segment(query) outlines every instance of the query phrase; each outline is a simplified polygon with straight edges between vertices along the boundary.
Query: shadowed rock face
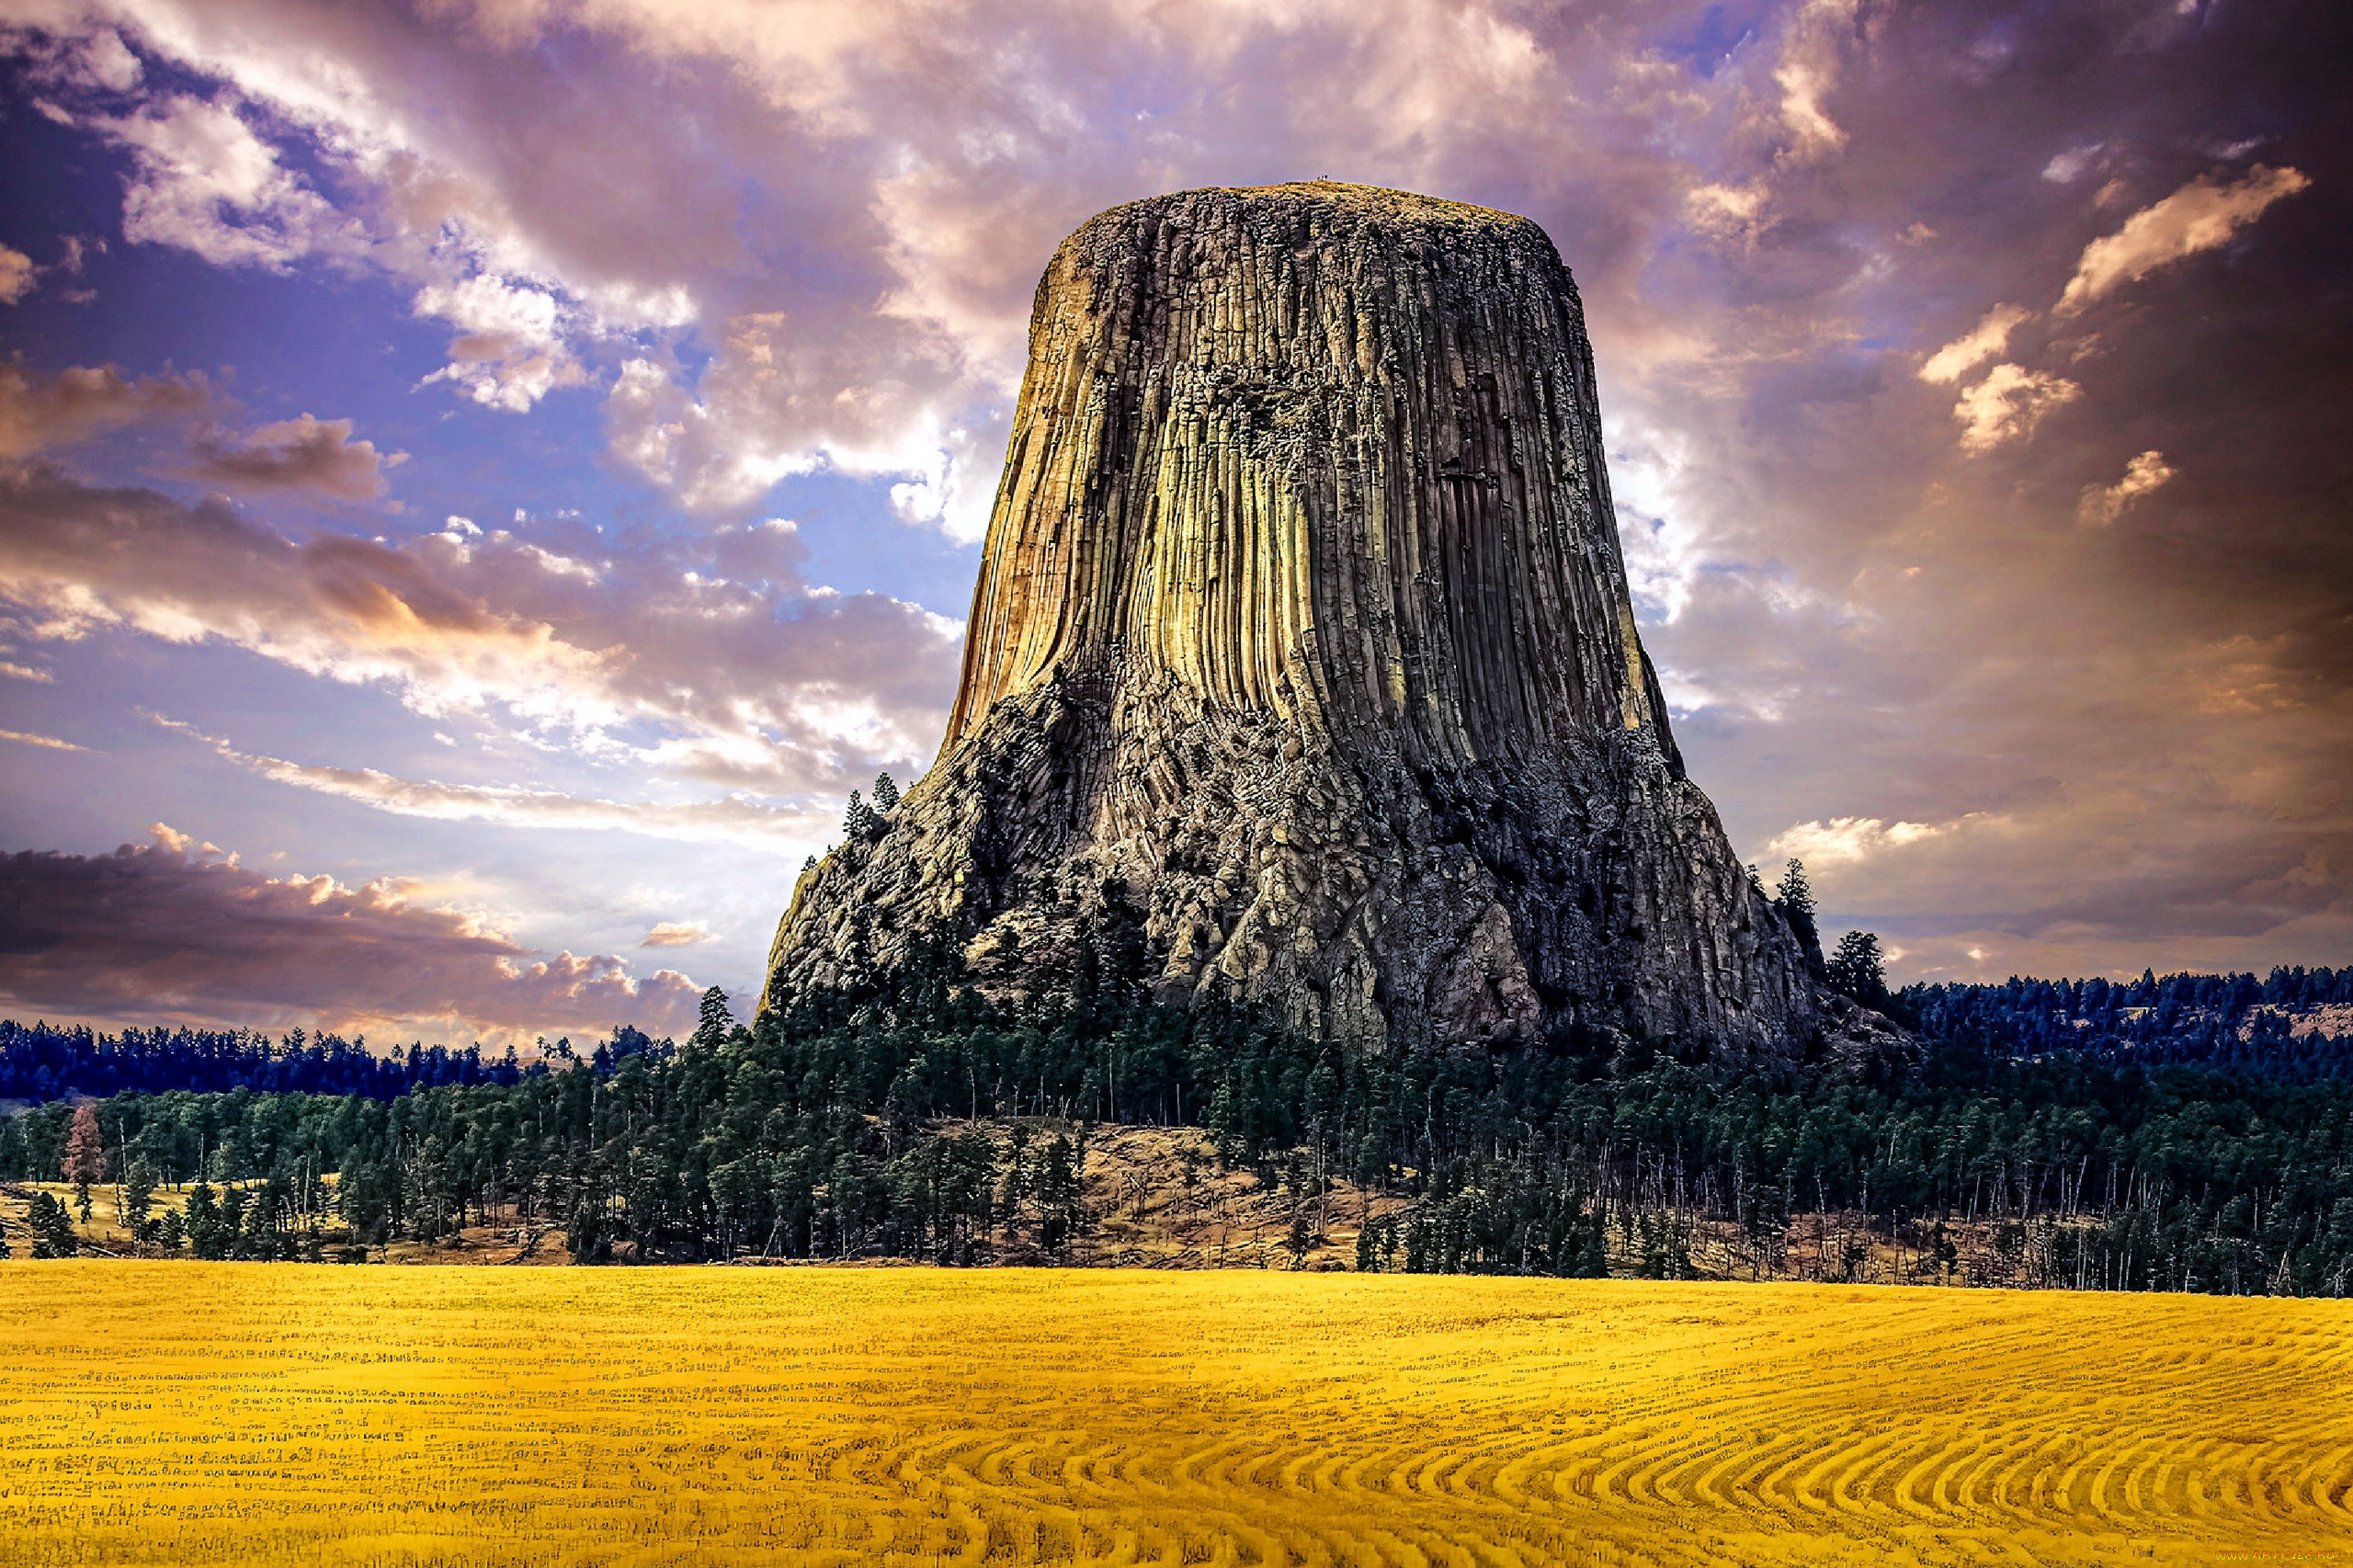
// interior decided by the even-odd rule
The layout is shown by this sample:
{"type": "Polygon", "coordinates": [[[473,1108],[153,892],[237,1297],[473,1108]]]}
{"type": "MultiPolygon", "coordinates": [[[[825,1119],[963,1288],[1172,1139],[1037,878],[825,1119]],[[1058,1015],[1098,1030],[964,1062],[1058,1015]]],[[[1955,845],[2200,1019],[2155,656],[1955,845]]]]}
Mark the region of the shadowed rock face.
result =
{"type": "Polygon", "coordinates": [[[1524,1040],[1569,1020],[1782,1050],[1818,1023],[1820,1005],[1791,931],[1745,877],[1704,795],[1687,779],[1632,617],[1604,468],[1592,359],[1573,281],[1544,233],[1524,218],[1403,193],[1323,183],[1156,197],[1098,215],[1060,246],[1037,293],[1029,362],[975,597],[961,689],[940,758],[872,837],[847,845],[801,881],[772,951],[770,989],[834,983],[926,937],[949,939],[984,986],[1034,990],[1111,925],[1140,926],[1149,969],[1165,999],[1215,994],[1277,1006],[1301,1028],[1361,1044],[1524,1040]]]}

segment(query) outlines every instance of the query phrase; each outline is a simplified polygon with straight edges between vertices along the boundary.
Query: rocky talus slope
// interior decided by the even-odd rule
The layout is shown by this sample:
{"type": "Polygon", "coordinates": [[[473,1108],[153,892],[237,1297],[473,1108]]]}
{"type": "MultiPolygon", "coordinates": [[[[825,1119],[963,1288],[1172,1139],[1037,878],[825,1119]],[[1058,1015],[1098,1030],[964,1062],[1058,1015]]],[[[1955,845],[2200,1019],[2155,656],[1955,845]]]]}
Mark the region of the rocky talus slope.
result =
{"type": "Polygon", "coordinates": [[[1824,1014],[1791,929],[1750,883],[1675,746],[1657,682],[1637,638],[1606,478],[1591,354],[1573,279],[1541,229],[1521,217],[1404,193],[1318,182],[1166,195],[1106,211],[1063,243],[1038,290],[1027,369],[972,609],[962,684],[939,760],[880,825],[801,877],[773,948],[769,994],[896,960],[924,938],[953,944],[976,983],[1005,991],[1049,986],[1108,930],[1131,934],[1164,999],[1219,994],[1278,1006],[1300,1028],[1365,1047],[1528,1040],[1568,1020],[1780,1051],[1816,1029],[1824,1014]]]}

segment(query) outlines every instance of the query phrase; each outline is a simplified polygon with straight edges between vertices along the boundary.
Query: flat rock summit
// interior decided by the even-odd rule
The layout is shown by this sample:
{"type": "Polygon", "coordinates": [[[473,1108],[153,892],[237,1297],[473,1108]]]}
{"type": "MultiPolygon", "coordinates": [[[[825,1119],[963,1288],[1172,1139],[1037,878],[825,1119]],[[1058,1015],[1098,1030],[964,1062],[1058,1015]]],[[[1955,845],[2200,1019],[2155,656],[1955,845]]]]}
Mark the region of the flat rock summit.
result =
{"type": "Polygon", "coordinates": [[[1161,195],[1099,214],[1061,244],[1038,288],[1025,376],[971,616],[961,684],[939,759],[899,803],[801,877],[773,946],[767,996],[841,983],[926,949],[994,994],[1049,990],[1118,943],[1165,1002],[1219,996],[1276,1008],[1297,1028],[1364,1048],[1529,1041],[1573,1023],[1780,1054],[1820,1030],[1829,1009],[1792,926],[1752,884],[1676,747],[1656,678],[1637,637],[1605,469],[1592,358],[1574,283],[1547,235],[1528,219],[1423,196],[1324,182],[1161,195]]]}

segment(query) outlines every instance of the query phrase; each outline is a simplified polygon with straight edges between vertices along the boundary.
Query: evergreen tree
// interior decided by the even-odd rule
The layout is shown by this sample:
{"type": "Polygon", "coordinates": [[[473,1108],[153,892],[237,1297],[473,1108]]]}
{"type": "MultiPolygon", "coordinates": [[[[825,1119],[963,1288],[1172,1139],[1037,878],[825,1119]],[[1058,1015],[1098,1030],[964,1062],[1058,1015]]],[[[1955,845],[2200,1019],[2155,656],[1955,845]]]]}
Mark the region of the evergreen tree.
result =
{"type": "Polygon", "coordinates": [[[83,1224],[90,1223],[92,1210],[91,1186],[106,1179],[107,1165],[95,1102],[85,1100],[76,1107],[67,1140],[63,1168],[64,1178],[74,1185],[76,1204],[83,1224]]]}
{"type": "Polygon", "coordinates": [[[35,1235],[32,1255],[36,1258],[69,1258],[76,1256],[80,1249],[79,1239],[67,1208],[51,1194],[37,1191],[28,1202],[26,1223],[35,1235]]]}
{"type": "Polygon", "coordinates": [[[153,1173],[144,1160],[135,1158],[131,1163],[121,1195],[119,1220],[135,1242],[144,1245],[152,1240],[154,1227],[151,1217],[154,1200],[155,1181],[153,1173]]]}
{"type": "Polygon", "coordinates": [[[184,1222],[190,1250],[199,1259],[216,1260],[232,1256],[237,1224],[235,1212],[223,1210],[212,1187],[200,1180],[189,1193],[184,1222]]]}
{"type": "Polygon", "coordinates": [[[1303,1267],[1305,1257],[1320,1239],[1314,1221],[1313,1212],[1301,1197],[1295,1198],[1285,1242],[1285,1249],[1291,1258],[1291,1267],[1295,1269],[1303,1267]]]}
{"type": "Polygon", "coordinates": [[[1876,934],[1854,929],[1845,934],[1825,965],[1825,978],[1832,988],[1867,1006],[1882,1009],[1890,1000],[1884,978],[1883,957],[1876,934]]]}
{"type": "Polygon", "coordinates": [[[886,771],[879,775],[873,787],[872,795],[873,808],[879,812],[887,812],[894,809],[901,797],[899,790],[891,775],[886,771]]]}
{"type": "Polygon", "coordinates": [[[853,843],[866,840],[878,835],[883,824],[873,810],[862,801],[858,792],[854,790],[849,795],[844,826],[846,838],[853,843]]]}
{"type": "Polygon", "coordinates": [[[1049,1254],[1059,1256],[1065,1252],[1071,1241],[1087,1230],[1093,1218],[1084,1200],[1081,1180],[1085,1156],[1084,1140],[1075,1144],[1059,1134],[1047,1142],[1038,1166],[1034,1189],[1039,1210],[1038,1240],[1049,1254]]]}
{"type": "Polygon", "coordinates": [[[712,985],[707,989],[700,999],[698,1026],[688,1042],[698,1048],[715,1051],[724,1044],[735,1027],[727,994],[722,986],[712,985]]]}
{"type": "Polygon", "coordinates": [[[1789,921],[1801,944],[1808,968],[1818,979],[1825,977],[1825,967],[1817,928],[1815,901],[1801,858],[1790,858],[1779,886],[1776,906],[1789,921]]]}

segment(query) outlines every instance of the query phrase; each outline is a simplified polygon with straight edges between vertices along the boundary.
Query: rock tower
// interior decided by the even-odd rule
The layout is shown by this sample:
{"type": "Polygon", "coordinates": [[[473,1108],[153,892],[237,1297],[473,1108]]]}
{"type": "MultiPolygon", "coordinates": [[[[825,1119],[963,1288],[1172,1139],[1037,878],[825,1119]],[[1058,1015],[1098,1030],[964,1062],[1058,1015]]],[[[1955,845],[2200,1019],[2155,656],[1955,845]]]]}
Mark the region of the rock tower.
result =
{"type": "Polygon", "coordinates": [[[973,602],[960,692],[938,760],[894,809],[801,877],[772,950],[768,995],[892,964],[924,938],[959,952],[968,979],[996,993],[1050,987],[1106,929],[1125,928],[1164,1001],[1218,994],[1277,1007],[1299,1028],[1361,1047],[1527,1041],[1569,1021],[1778,1052],[1818,1026],[1824,1006],[1791,928],[1752,885],[1679,755],[1633,619],[1608,485],[1591,354],[1573,279],[1543,231],[1525,218],[1406,193],[1324,182],[1158,196],[1101,213],[1060,245],[1037,291],[1027,368],[973,602]]]}

